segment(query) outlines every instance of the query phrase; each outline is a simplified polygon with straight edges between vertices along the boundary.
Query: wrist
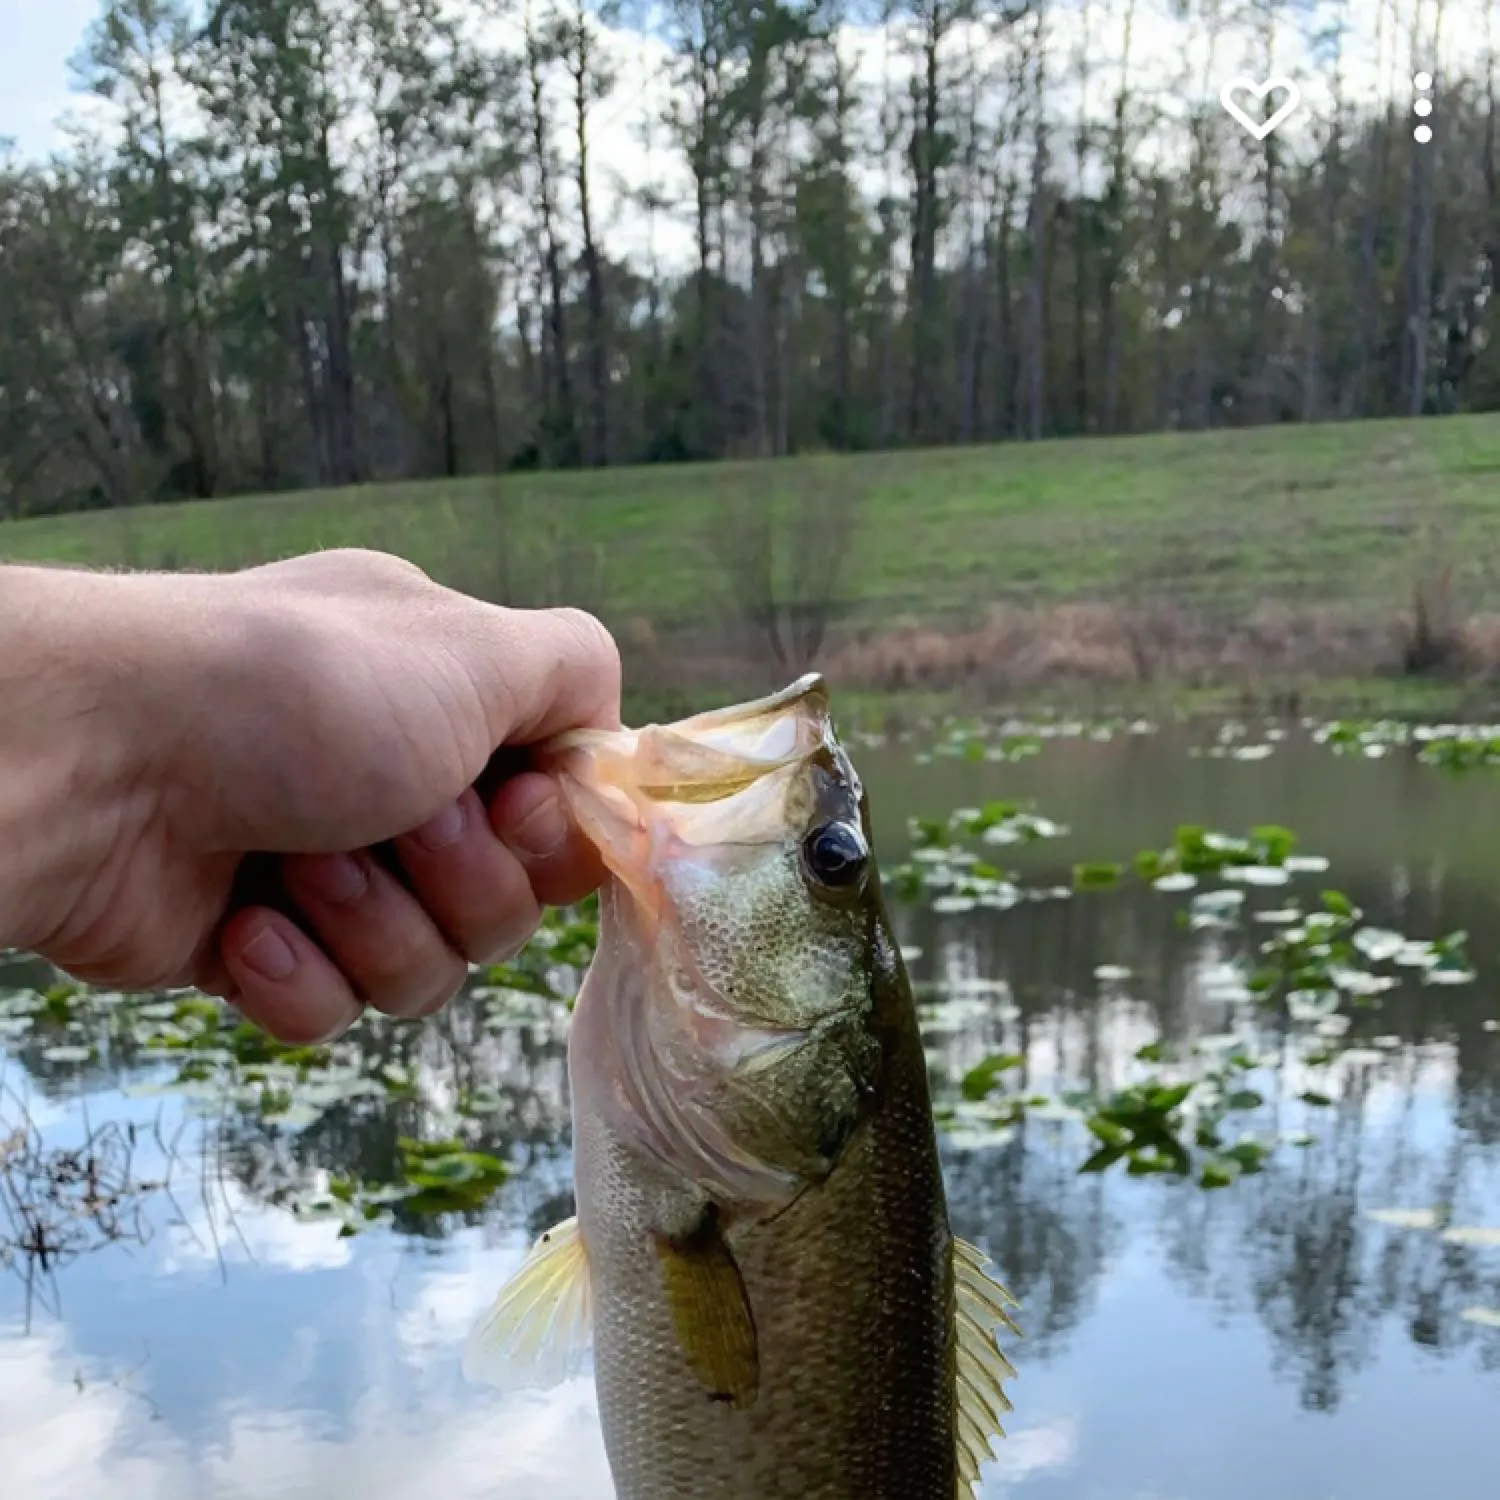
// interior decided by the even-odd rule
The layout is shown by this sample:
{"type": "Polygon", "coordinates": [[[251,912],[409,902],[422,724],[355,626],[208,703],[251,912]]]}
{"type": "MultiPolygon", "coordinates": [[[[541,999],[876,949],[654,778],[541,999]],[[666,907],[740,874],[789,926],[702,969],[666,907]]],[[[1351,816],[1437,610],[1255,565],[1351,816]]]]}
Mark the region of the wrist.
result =
{"type": "Polygon", "coordinates": [[[155,749],[158,726],[139,684],[153,631],[151,580],[146,577],[6,565],[0,578],[0,763],[0,944],[51,953],[89,923],[90,894],[108,888],[113,869],[150,822],[159,797],[155,749]]]}

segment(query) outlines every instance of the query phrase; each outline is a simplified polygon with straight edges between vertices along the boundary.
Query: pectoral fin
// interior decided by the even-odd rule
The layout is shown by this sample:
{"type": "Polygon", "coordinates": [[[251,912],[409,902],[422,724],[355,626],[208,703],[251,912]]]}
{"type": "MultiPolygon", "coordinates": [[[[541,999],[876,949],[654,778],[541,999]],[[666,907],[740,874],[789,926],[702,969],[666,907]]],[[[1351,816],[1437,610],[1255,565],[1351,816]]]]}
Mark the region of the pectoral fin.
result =
{"type": "Polygon", "coordinates": [[[740,1270],[721,1234],[717,1216],[710,1210],[690,1236],[657,1238],[656,1248],[662,1264],[663,1282],[679,1343],[688,1364],[711,1399],[742,1407],[753,1405],[758,1391],[759,1365],[757,1336],[740,1270]]]}
{"type": "Polygon", "coordinates": [[[1015,1369],[997,1344],[995,1330],[1000,1326],[1019,1336],[1020,1332],[1008,1309],[1017,1305],[1009,1293],[987,1272],[987,1257],[970,1244],[955,1238],[953,1249],[955,1288],[955,1338],[957,1354],[957,1432],[959,1483],[958,1500],[969,1500],[984,1461],[993,1456],[993,1439],[1004,1436],[1001,1418],[1013,1408],[1001,1381],[1015,1377],[1015,1369]]]}
{"type": "Polygon", "coordinates": [[[592,1338],[592,1295],[588,1261],[576,1218],[567,1219],[541,1236],[516,1274],[503,1286],[492,1308],[470,1334],[462,1365],[467,1379],[509,1390],[531,1387],[548,1388],[580,1372],[592,1338]]]}

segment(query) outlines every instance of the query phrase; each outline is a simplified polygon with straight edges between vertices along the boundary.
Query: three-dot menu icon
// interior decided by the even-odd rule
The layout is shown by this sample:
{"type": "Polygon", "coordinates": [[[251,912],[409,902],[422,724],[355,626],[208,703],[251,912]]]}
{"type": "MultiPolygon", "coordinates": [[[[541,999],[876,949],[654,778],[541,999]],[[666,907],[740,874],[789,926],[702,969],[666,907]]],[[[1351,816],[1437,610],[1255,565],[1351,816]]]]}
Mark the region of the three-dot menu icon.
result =
{"type": "Polygon", "coordinates": [[[1413,111],[1418,118],[1424,122],[1417,125],[1413,133],[1415,141],[1420,144],[1427,144],[1432,140],[1433,134],[1432,128],[1424,121],[1433,111],[1433,102],[1428,95],[1433,87],[1433,77],[1429,72],[1419,71],[1413,77],[1413,86],[1417,96],[1413,105],[1413,111]]]}

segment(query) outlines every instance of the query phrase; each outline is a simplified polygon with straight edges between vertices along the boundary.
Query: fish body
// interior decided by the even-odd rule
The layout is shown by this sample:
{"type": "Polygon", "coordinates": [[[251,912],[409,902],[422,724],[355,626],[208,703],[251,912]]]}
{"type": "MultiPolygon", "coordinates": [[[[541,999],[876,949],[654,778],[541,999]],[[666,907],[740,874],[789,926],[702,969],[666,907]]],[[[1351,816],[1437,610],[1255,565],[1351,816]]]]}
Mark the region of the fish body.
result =
{"type": "Polygon", "coordinates": [[[833,731],[822,680],[808,677],[772,698],[653,729],[567,736],[548,752],[577,819],[607,863],[598,952],[577,1001],[570,1043],[577,1217],[544,1237],[470,1342],[470,1372],[501,1384],[545,1384],[576,1366],[591,1343],[604,1441],[619,1500],[947,1500],[968,1495],[1008,1402],[1000,1381],[1014,1373],[994,1340],[1010,1299],[950,1230],[923,1052],[909,983],[881,897],[862,785],[833,731]]]}

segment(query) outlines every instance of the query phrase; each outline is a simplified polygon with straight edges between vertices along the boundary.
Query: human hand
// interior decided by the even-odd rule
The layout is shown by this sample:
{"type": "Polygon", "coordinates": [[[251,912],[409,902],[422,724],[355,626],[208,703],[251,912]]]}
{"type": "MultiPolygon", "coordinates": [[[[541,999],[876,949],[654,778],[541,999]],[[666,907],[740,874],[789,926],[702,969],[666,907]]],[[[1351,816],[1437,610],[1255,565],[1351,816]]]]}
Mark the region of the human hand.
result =
{"type": "Polygon", "coordinates": [[[618,724],[619,658],[603,626],[579,611],[512,611],[439,587],[412,565],[380,553],[332,550],[229,575],[117,575],[6,568],[0,611],[0,694],[9,686],[16,732],[0,731],[0,828],[11,854],[0,880],[0,936],[89,981],[128,989],[193,984],[223,996],[282,1041],[309,1042],[336,1036],[370,1004],[395,1017],[433,1012],[457,992],[471,962],[499,961],[519,951],[536,927],[542,904],[569,904],[597,886],[603,870],[567,819],[551,779],[526,770],[501,784],[486,806],[474,786],[499,746],[522,746],[568,728],[618,724]]]}

